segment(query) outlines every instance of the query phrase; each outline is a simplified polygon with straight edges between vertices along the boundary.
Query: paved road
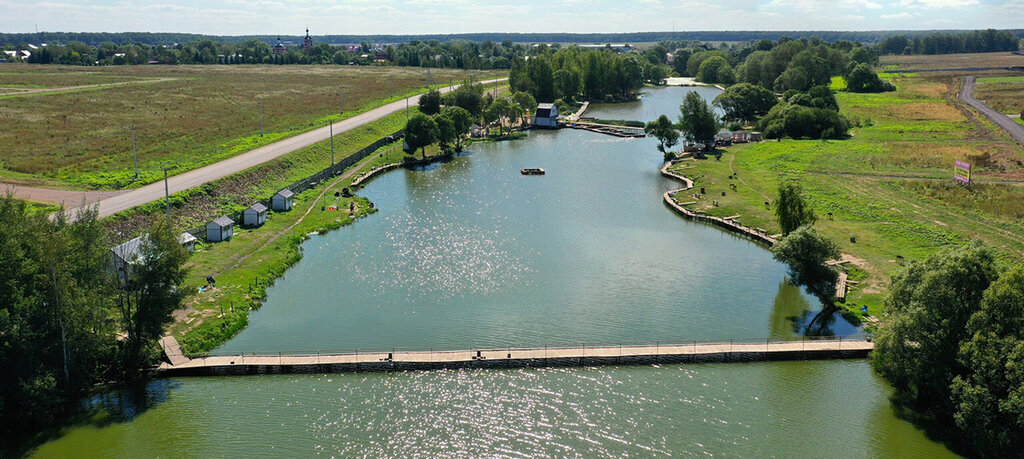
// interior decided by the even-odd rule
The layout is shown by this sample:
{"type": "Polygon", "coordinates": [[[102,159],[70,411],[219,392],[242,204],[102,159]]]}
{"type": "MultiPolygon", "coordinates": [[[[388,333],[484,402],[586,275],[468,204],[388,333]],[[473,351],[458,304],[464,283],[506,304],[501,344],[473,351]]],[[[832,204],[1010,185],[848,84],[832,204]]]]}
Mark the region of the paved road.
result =
{"type": "MultiPolygon", "coordinates": [[[[326,126],[267,145],[217,163],[170,177],[168,183],[169,192],[172,194],[196,187],[245,170],[330,138],[330,128],[326,126]]],[[[160,181],[135,189],[104,198],[98,201],[99,217],[105,217],[164,197],[164,182],[160,181]]],[[[360,127],[406,108],[418,104],[420,95],[411,97],[376,108],[336,123],[334,127],[335,135],[360,127]]],[[[64,198],[63,202],[70,206],[81,204],[64,198]]],[[[505,78],[480,82],[484,84],[488,84],[505,80],[505,78]]],[[[449,92],[449,88],[442,88],[442,93],[449,92]]],[[[16,189],[16,197],[21,195],[16,189]]]]}
{"type": "Polygon", "coordinates": [[[20,185],[0,183],[0,195],[5,195],[10,192],[16,197],[32,201],[36,201],[58,203],[63,203],[67,206],[79,206],[93,204],[107,198],[123,193],[123,191],[78,191],[44,188],[29,187],[20,185]]]}
{"type": "Polygon", "coordinates": [[[1005,131],[1019,143],[1024,145],[1024,126],[1005,115],[989,107],[985,103],[974,98],[974,88],[976,81],[975,76],[965,76],[963,82],[959,96],[959,99],[977,110],[1005,131]]]}

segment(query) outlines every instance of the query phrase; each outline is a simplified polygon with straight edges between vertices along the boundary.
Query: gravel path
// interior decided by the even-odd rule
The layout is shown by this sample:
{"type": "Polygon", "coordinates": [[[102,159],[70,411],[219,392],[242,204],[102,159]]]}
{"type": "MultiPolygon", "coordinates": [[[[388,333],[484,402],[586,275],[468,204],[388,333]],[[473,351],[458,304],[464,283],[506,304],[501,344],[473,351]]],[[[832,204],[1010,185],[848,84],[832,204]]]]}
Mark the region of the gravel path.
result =
{"type": "Polygon", "coordinates": [[[960,101],[965,103],[977,110],[1005,131],[1019,143],[1024,145],[1024,126],[1005,115],[993,109],[974,97],[974,88],[976,81],[975,76],[965,76],[963,82],[959,96],[960,101]]]}

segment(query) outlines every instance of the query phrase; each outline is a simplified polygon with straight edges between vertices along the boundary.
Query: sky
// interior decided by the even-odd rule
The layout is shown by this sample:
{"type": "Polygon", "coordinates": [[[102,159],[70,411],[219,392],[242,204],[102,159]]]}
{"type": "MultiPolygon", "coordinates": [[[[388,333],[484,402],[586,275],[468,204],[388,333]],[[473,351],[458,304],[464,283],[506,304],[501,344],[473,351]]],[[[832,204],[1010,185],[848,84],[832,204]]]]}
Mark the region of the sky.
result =
{"type": "Polygon", "coordinates": [[[1024,28],[1024,0],[614,0],[173,0],[39,0],[33,3],[22,0],[0,0],[0,32],[66,31],[75,32],[180,32],[219,35],[279,34],[301,35],[308,26],[312,35],[439,34],[482,32],[560,32],[581,33],[604,32],[742,30],[887,30],[1024,28]]]}

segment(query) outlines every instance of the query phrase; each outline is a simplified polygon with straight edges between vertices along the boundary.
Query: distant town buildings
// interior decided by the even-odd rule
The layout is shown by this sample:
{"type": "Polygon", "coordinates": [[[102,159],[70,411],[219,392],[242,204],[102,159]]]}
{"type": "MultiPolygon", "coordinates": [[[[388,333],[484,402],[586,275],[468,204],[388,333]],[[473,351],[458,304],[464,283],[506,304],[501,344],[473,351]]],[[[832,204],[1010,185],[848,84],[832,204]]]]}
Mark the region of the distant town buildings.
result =
{"type": "Polygon", "coordinates": [[[311,37],[309,34],[309,30],[307,26],[306,30],[306,34],[303,41],[303,45],[302,46],[303,50],[307,51],[311,49],[313,45],[313,42],[311,37]]]}
{"type": "Polygon", "coordinates": [[[282,43],[280,37],[278,37],[278,39],[277,43],[273,46],[272,51],[273,54],[277,55],[282,54],[286,51],[287,47],[282,43]]]}

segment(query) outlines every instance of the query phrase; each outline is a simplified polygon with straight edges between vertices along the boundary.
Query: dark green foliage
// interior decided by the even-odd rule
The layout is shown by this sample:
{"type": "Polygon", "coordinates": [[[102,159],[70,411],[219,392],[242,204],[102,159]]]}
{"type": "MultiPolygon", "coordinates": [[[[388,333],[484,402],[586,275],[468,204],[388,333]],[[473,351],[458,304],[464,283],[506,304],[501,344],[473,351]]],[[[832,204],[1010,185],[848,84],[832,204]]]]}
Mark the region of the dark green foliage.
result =
{"type": "Polygon", "coordinates": [[[437,114],[433,118],[438,127],[438,137],[437,141],[443,150],[448,151],[450,150],[457,138],[457,134],[453,120],[443,114],[437,114]]]}
{"type": "Polygon", "coordinates": [[[419,108],[421,112],[427,115],[434,115],[439,113],[441,105],[442,99],[440,91],[433,89],[420,96],[419,103],[419,108]]]}
{"type": "Polygon", "coordinates": [[[484,108],[483,89],[479,84],[467,84],[461,86],[457,89],[444,95],[442,98],[444,105],[461,107],[470,113],[473,117],[480,117],[484,108]]]}
{"type": "Polygon", "coordinates": [[[838,104],[831,90],[824,86],[815,86],[805,93],[792,90],[786,92],[782,102],[774,106],[758,124],[766,139],[788,137],[798,139],[802,138],[821,139],[838,139],[846,137],[849,129],[849,121],[838,113],[838,104]]]}
{"type": "Polygon", "coordinates": [[[405,130],[405,140],[408,145],[410,153],[420,148],[425,159],[425,148],[437,141],[439,133],[439,128],[435,121],[429,116],[422,114],[416,114],[408,120],[405,130]]]}
{"type": "Polygon", "coordinates": [[[763,87],[747,83],[740,83],[729,87],[714,99],[714,103],[722,108],[724,112],[723,120],[751,121],[767,114],[778,101],[773,93],[763,87]]]}
{"type": "Polygon", "coordinates": [[[974,313],[967,323],[967,337],[959,346],[958,364],[966,371],[953,378],[951,386],[954,422],[968,437],[975,450],[985,455],[997,456],[1011,453],[1024,442],[1024,266],[1019,266],[992,283],[986,291],[979,310],[974,313]]]}
{"type": "Polygon", "coordinates": [[[712,109],[708,103],[696,92],[690,92],[685,96],[683,104],[680,107],[679,127],[685,134],[687,139],[693,142],[703,143],[707,145],[711,145],[718,130],[718,122],[712,109]]]}
{"type": "Polygon", "coordinates": [[[128,377],[132,379],[139,376],[138,371],[152,363],[156,350],[154,344],[163,334],[164,327],[172,321],[171,312],[180,308],[183,294],[179,289],[187,272],[184,266],[189,253],[179,244],[170,224],[166,219],[160,219],[143,237],[139,262],[129,267],[122,288],[117,289],[114,302],[119,311],[126,336],[123,342],[125,365],[128,377]]]}
{"type": "MultiPolygon", "coordinates": [[[[27,435],[60,422],[74,406],[75,399],[96,383],[136,374],[152,362],[131,358],[133,346],[148,347],[156,344],[152,339],[163,331],[136,336],[149,341],[127,340],[120,345],[115,337],[118,332],[130,333],[138,329],[118,315],[115,302],[120,287],[110,273],[110,245],[94,211],[83,211],[73,223],[62,213],[51,219],[46,215],[32,212],[22,201],[0,196],[0,366],[0,426],[5,434],[0,439],[0,452],[13,447],[27,435]]],[[[174,275],[156,280],[164,287],[178,286],[174,275]]],[[[154,323],[164,323],[170,318],[168,309],[166,316],[148,315],[154,323]]],[[[173,246],[180,250],[175,237],[170,235],[173,246]]],[[[148,333],[154,331],[153,327],[143,326],[148,333]]]]}
{"type": "Polygon", "coordinates": [[[682,48],[676,50],[673,54],[672,70],[679,76],[690,76],[687,69],[687,64],[688,60],[692,54],[690,50],[682,48]]]}
{"type": "Polygon", "coordinates": [[[645,133],[658,139],[660,143],[658,149],[660,152],[667,153],[666,149],[672,147],[678,142],[679,134],[672,122],[666,115],[661,115],[657,119],[646,124],[644,128],[645,133]]]}
{"type": "Polygon", "coordinates": [[[800,227],[812,224],[817,220],[813,210],[802,195],[802,189],[798,184],[791,182],[781,183],[778,189],[778,195],[775,205],[775,215],[784,235],[787,235],[800,227]]]}
{"type": "Polygon", "coordinates": [[[472,116],[468,111],[461,107],[453,106],[446,106],[441,110],[441,115],[452,121],[455,134],[456,149],[460,149],[462,145],[462,138],[469,134],[471,125],[473,124],[473,120],[472,116]]]}
{"type": "Polygon", "coordinates": [[[1010,31],[998,31],[991,29],[959,33],[936,32],[910,37],[903,35],[895,35],[887,37],[879,43],[878,48],[882,54],[939,54],[992,52],[1017,50],[1018,40],[1010,31]]]}
{"type": "Polygon", "coordinates": [[[712,56],[701,63],[696,75],[697,79],[702,82],[716,84],[716,83],[727,84],[731,84],[735,82],[735,75],[725,58],[720,56],[712,56]]]}
{"type": "Polygon", "coordinates": [[[852,92],[867,93],[872,93],[892,91],[896,90],[895,86],[888,82],[880,79],[875,71],[867,64],[857,64],[849,73],[846,77],[847,86],[847,90],[852,92]]]}
{"type": "Polygon", "coordinates": [[[814,295],[826,305],[831,305],[835,294],[838,274],[833,268],[825,264],[826,261],[839,258],[840,252],[838,244],[834,241],[817,232],[808,224],[798,228],[787,235],[772,247],[772,252],[775,259],[787,264],[789,268],[789,279],[793,284],[805,286],[810,293],[814,295]]]}

